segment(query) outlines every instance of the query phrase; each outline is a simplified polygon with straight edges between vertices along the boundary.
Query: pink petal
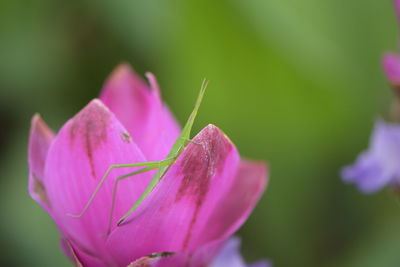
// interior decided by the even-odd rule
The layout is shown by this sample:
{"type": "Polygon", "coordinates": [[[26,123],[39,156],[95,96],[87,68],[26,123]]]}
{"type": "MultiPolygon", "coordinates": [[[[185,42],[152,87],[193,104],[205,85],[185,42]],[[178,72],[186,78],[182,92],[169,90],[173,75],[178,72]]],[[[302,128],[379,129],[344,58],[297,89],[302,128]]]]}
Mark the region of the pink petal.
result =
{"type": "Polygon", "coordinates": [[[396,54],[390,53],[386,53],[383,58],[383,67],[387,77],[390,83],[395,86],[399,86],[400,84],[400,56],[396,54]]]}
{"type": "Polygon", "coordinates": [[[28,153],[29,173],[29,192],[32,198],[40,204],[44,208],[49,212],[51,205],[48,200],[47,191],[44,185],[44,168],[49,147],[53,139],[54,134],[49,128],[46,124],[37,113],[32,119],[31,124],[31,128],[30,132],[28,153]]]}
{"type": "Polygon", "coordinates": [[[239,168],[234,181],[231,187],[215,208],[212,215],[206,225],[208,225],[207,230],[209,236],[201,236],[206,240],[205,241],[211,238],[216,239],[218,238],[223,239],[227,238],[241,226],[245,222],[259,200],[265,189],[267,181],[267,171],[265,163],[242,160],[239,165],[239,168]]]}
{"type": "Polygon", "coordinates": [[[179,251],[191,253],[200,247],[226,234],[226,229],[221,229],[222,233],[216,233],[214,226],[208,223],[213,220],[212,216],[216,216],[215,210],[224,199],[235,181],[239,160],[239,156],[236,149],[229,139],[215,126],[209,125],[200,132],[187,147],[150,195],[128,219],[125,224],[115,230],[109,238],[107,245],[114,258],[118,260],[119,265],[126,265],[133,260],[155,252],[164,251],[179,251]]]}
{"type": "Polygon", "coordinates": [[[140,147],[147,159],[153,161],[162,159],[166,156],[180,132],[180,128],[168,109],[161,101],[158,85],[155,78],[151,73],[147,74],[150,84],[150,88],[128,65],[124,64],[117,67],[105,84],[101,94],[101,99],[114,113],[123,124],[131,135],[135,143],[140,147]]]}
{"type": "MultiPolygon", "coordinates": [[[[105,263],[114,264],[108,257],[104,245],[106,241],[104,235],[107,231],[108,221],[111,204],[111,197],[114,179],[118,176],[136,170],[131,168],[117,169],[113,170],[89,208],[81,218],[72,218],[66,214],[79,214],[94,191],[97,185],[109,166],[113,164],[144,162],[144,157],[139,149],[132,141],[124,128],[115,117],[100,100],[93,100],[79,113],[64,125],[59,134],[55,139],[49,151],[45,172],[48,196],[55,214],[55,219],[63,234],[67,238],[87,254],[102,258],[105,263]]],[[[139,196],[146,186],[151,178],[151,173],[146,173],[121,181],[116,200],[116,208],[113,218],[113,227],[117,221],[139,196]]]]}
{"type": "Polygon", "coordinates": [[[81,262],[78,258],[72,246],[68,240],[64,238],[61,238],[60,242],[61,246],[61,248],[64,253],[77,267],[83,267],[82,263],[81,262]]]}

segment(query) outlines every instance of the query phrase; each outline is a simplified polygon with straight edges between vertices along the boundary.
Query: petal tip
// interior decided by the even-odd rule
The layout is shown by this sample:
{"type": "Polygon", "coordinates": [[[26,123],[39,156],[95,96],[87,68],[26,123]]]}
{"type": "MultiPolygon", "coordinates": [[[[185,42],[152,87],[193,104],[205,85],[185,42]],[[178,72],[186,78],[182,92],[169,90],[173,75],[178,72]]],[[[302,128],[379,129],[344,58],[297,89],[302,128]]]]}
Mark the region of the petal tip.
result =
{"type": "Polygon", "coordinates": [[[133,69],[129,63],[125,62],[121,62],[115,67],[112,73],[112,75],[114,74],[119,75],[117,74],[128,73],[132,73],[133,71],[133,69]]]}
{"type": "Polygon", "coordinates": [[[90,101],[78,114],[91,113],[101,113],[104,115],[109,114],[110,112],[109,108],[102,102],[102,100],[95,98],[90,101]]]}
{"type": "Polygon", "coordinates": [[[54,134],[53,132],[44,121],[39,113],[35,113],[31,120],[31,134],[36,133],[48,140],[50,140],[53,138],[54,134]]]}

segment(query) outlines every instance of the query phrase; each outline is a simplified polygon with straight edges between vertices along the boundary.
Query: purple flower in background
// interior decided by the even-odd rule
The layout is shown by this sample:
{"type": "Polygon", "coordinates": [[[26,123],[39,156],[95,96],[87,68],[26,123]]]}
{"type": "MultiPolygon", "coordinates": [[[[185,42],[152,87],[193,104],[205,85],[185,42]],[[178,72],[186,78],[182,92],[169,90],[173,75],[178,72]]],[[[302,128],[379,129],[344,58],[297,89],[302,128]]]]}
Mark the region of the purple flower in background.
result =
{"type": "MultiPolygon", "coordinates": [[[[382,120],[378,120],[375,124],[373,133],[369,145],[369,149],[361,154],[354,165],[343,168],[341,174],[344,181],[355,184],[363,193],[372,193],[378,191],[386,186],[399,187],[400,185],[400,124],[396,123],[388,123],[382,120]]],[[[382,64],[387,78],[393,89],[396,96],[392,110],[392,118],[396,121],[400,121],[400,55],[393,53],[386,53],[382,59],[382,64]]],[[[395,0],[394,2],[398,18],[400,20],[400,0],[395,0]]]]}
{"type": "Polygon", "coordinates": [[[236,237],[232,237],[227,241],[214,259],[208,267],[223,267],[227,266],[232,267],[271,267],[272,264],[265,260],[254,263],[249,265],[245,264],[245,263],[240,253],[240,239],[236,237]]]}
{"type": "Polygon", "coordinates": [[[396,186],[400,184],[400,125],[389,123],[380,120],[375,123],[375,127],[370,142],[369,149],[361,154],[354,165],[346,167],[342,170],[342,177],[347,182],[356,184],[363,193],[372,193],[377,191],[388,185],[396,186]]]}
{"type": "Polygon", "coordinates": [[[58,133],[54,134],[39,116],[35,115],[32,121],[29,143],[29,193],[49,213],[62,234],[62,246],[66,254],[79,266],[205,266],[213,261],[228,238],[243,224],[257,203],[266,186],[267,170],[265,164],[241,159],[235,146],[221,130],[213,125],[208,125],[196,135],[151,193],[120,227],[116,226],[117,221],[135,202],[149,183],[154,172],[143,173],[120,182],[116,196],[116,205],[112,220],[111,234],[106,236],[114,182],[117,177],[135,169],[114,169],[85,214],[79,219],[67,216],[67,214],[78,214],[82,209],[108,167],[113,164],[119,164],[163,160],[180,132],[180,128],[166,106],[161,100],[158,85],[153,75],[148,74],[149,86],[143,81],[126,65],[121,65],[113,73],[104,86],[100,98],[92,101],[64,125],[58,133]]]}
{"type": "Polygon", "coordinates": [[[194,254],[190,255],[190,260],[187,254],[178,253],[167,257],[160,255],[155,254],[141,258],[134,262],[128,266],[149,266],[153,267],[172,266],[188,266],[184,264],[189,261],[193,262],[192,263],[196,262],[194,266],[222,267],[272,267],[272,264],[268,261],[264,260],[251,264],[246,264],[243,259],[240,253],[240,240],[236,237],[232,237],[224,243],[222,247],[218,252],[211,262],[206,263],[202,261],[202,257],[207,254],[207,250],[201,249],[194,254]],[[205,264],[198,264],[203,263],[205,264]]]}

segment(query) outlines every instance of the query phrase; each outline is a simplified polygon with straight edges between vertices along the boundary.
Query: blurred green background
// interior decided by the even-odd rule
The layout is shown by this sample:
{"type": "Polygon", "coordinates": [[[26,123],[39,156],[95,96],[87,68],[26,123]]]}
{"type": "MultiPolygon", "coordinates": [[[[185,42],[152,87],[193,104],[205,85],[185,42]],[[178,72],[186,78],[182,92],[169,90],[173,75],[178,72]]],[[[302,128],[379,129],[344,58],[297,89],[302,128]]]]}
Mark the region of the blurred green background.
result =
{"type": "Polygon", "coordinates": [[[97,96],[104,80],[117,64],[123,61],[129,62],[141,74],[149,70],[158,77],[165,100],[181,123],[189,113],[203,77],[212,80],[194,130],[199,130],[208,123],[214,123],[227,133],[245,157],[266,160],[270,166],[270,184],[259,205],[239,233],[243,240],[243,253],[248,261],[269,257],[278,266],[400,266],[400,208],[387,192],[366,196],[341,181],[338,173],[341,166],[351,163],[362,149],[366,149],[374,118],[387,116],[392,96],[380,66],[380,57],[384,51],[397,49],[398,27],[392,1],[360,0],[198,0],[137,0],[39,1],[1,0],[0,5],[0,197],[1,212],[0,229],[0,266],[71,266],[59,249],[57,229],[44,211],[27,194],[27,140],[31,116],[39,111],[55,131],[91,99],[97,96]]]}

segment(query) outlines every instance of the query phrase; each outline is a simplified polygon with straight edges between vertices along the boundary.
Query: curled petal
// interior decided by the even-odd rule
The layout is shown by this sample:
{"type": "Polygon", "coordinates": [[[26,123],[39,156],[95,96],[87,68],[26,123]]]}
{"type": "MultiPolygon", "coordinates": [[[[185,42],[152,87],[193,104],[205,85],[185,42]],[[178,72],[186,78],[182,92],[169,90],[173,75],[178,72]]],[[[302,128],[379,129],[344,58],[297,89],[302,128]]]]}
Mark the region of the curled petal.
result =
{"type": "MultiPolygon", "coordinates": [[[[56,222],[66,238],[82,251],[89,255],[100,258],[107,264],[114,265],[113,261],[109,259],[105,246],[108,223],[110,212],[113,187],[116,177],[138,169],[132,168],[113,169],[84,215],[79,218],[70,217],[66,214],[80,214],[108,167],[113,164],[121,164],[143,162],[144,158],[140,150],[129,137],[126,131],[116,118],[100,100],[94,100],[72,119],[65,124],[55,139],[49,151],[45,172],[47,179],[45,184],[55,217],[56,222]]],[[[138,197],[147,185],[151,177],[151,173],[146,173],[121,181],[116,196],[116,207],[111,226],[115,226],[117,221],[138,197]]]]}
{"type": "Polygon", "coordinates": [[[48,198],[47,194],[47,190],[44,185],[45,181],[44,171],[48,150],[52,141],[54,137],[54,134],[38,114],[36,114],[32,119],[31,124],[31,128],[30,132],[28,153],[29,173],[29,192],[32,198],[36,201],[49,212],[51,205],[48,198]]]}
{"type": "Polygon", "coordinates": [[[229,139],[216,126],[208,125],[189,144],[152,192],[142,203],[135,212],[130,215],[125,224],[115,230],[108,239],[107,247],[120,265],[126,265],[133,259],[142,257],[156,251],[179,251],[187,253],[191,253],[200,247],[226,234],[225,229],[218,233],[214,226],[208,223],[212,220],[211,216],[215,216],[213,211],[225,197],[235,181],[235,175],[237,171],[239,162],[239,156],[236,149],[229,139]]]}
{"type": "Polygon", "coordinates": [[[147,74],[150,82],[150,88],[127,64],[123,64],[117,67],[105,84],[101,94],[100,98],[118,118],[126,128],[132,137],[135,143],[140,147],[147,159],[152,161],[163,159],[168,153],[174,142],[179,135],[180,129],[176,121],[166,106],[162,103],[157,82],[153,74],[147,74]]]}
{"type": "Polygon", "coordinates": [[[379,121],[375,124],[375,128],[371,138],[369,149],[361,154],[354,165],[343,168],[342,175],[344,181],[356,184],[363,193],[372,193],[377,191],[388,185],[399,185],[400,181],[400,166],[398,163],[400,160],[400,125],[387,123],[383,121],[379,121]]]}

